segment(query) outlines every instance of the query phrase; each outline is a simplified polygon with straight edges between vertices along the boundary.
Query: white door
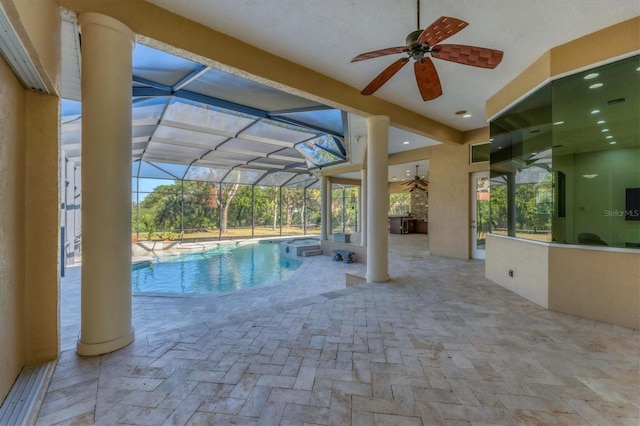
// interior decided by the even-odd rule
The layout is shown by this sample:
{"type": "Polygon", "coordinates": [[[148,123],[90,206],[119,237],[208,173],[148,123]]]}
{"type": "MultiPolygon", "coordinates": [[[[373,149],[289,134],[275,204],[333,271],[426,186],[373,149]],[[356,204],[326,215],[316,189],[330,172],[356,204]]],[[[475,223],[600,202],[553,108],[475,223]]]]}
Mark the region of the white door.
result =
{"type": "Polygon", "coordinates": [[[486,236],[489,230],[489,206],[490,202],[489,195],[489,172],[476,172],[471,175],[471,234],[471,245],[472,249],[471,254],[473,259],[485,259],[485,246],[486,236]]]}

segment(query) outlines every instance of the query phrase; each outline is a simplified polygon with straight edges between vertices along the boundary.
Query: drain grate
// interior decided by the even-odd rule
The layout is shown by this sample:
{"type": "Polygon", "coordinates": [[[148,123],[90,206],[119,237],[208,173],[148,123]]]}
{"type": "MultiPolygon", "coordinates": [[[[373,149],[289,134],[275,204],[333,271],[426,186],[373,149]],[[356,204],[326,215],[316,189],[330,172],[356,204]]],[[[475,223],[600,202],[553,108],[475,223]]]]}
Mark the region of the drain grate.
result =
{"type": "Polygon", "coordinates": [[[34,409],[40,406],[46,390],[46,386],[53,372],[55,366],[55,362],[32,366],[25,366],[19,375],[11,390],[0,408],[0,425],[25,425],[34,423],[36,413],[34,409]]]}

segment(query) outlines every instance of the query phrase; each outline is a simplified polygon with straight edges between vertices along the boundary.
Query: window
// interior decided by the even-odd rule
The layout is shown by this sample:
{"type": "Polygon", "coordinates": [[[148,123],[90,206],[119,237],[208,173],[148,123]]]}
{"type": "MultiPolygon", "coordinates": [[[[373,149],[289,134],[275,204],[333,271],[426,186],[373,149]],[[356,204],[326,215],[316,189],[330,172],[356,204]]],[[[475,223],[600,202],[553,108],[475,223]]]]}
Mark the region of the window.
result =
{"type": "Polygon", "coordinates": [[[490,145],[487,141],[486,143],[476,144],[470,146],[470,163],[472,164],[477,163],[481,163],[490,161],[490,145]]]}
{"type": "Polygon", "coordinates": [[[491,232],[522,238],[573,244],[593,244],[632,248],[640,247],[640,227],[637,222],[626,220],[626,189],[640,187],[640,116],[638,110],[640,103],[640,56],[635,56],[553,81],[510,108],[491,122],[490,166],[491,170],[491,232]]]}

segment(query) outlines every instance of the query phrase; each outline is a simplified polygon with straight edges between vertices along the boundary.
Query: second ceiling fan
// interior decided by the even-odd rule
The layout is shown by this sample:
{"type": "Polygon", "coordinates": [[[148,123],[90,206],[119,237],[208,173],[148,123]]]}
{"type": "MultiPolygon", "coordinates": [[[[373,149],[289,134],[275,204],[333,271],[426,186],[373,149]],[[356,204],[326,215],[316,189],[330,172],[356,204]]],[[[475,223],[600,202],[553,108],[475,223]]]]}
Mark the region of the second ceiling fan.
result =
{"type": "MultiPolygon", "coordinates": [[[[350,62],[355,62],[398,53],[407,53],[406,57],[398,59],[385,69],[376,77],[360,92],[364,95],[370,95],[374,93],[412,59],[414,60],[414,72],[419,91],[424,101],[432,100],[442,95],[442,88],[437,71],[430,57],[477,67],[493,69],[500,63],[503,57],[502,51],[482,47],[456,44],[439,44],[444,40],[454,35],[466,27],[468,23],[456,18],[442,16],[423,30],[419,29],[409,34],[406,39],[406,45],[377,50],[360,54],[353,58],[350,62]]],[[[419,0],[418,1],[418,28],[419,26],[419,0]]]]}
{"type": "Polygon", "coordinates": [[[416,174],[413,180],[410,180],[403,182],[404,185],[410,187],[409,192],[414,192],[412,191],[419,190],[424,192],[428,192],[428,186],[429,182],[425,179],[420,177],[418,173],[418,165],[416,165],[416,174]]]}

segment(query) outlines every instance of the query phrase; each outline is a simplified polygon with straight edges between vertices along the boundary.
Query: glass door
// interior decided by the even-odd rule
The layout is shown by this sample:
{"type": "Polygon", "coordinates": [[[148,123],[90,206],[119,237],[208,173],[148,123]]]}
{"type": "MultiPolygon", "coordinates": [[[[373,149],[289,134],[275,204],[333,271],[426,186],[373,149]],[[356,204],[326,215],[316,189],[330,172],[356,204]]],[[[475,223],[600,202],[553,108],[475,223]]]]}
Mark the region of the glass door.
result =
{"type": "Polygon", "coordinates": [[[489,207],[490,203],[489,190],[489,172],[476,172],[471,175],[471,233],[471,255],[473,259],[485,259],[485,248],[486,236],[489,230],[489,207]]]}

